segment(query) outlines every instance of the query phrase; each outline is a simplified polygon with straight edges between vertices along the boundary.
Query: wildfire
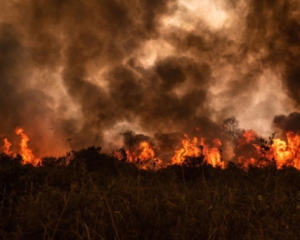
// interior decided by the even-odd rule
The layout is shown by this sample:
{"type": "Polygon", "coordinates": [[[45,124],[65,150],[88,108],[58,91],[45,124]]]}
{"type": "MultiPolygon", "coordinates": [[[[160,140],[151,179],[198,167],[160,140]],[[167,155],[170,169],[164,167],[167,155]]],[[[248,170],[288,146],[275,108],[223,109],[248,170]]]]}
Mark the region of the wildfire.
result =
{"type": "Polygon", "coordinates": [[[204,156],[206,156],[206,162],[214,167],[221,167],[223,170],[225,167],[225,163],[222,158],[221,153],[221,152],[220,148],[222,144],[220,140],[218,139],[214,139],[213,141],[214,147],[210,149],[207,145],[204,145],[204,156]]]}
{"type": "Polygon", "coordinates": [[[178,150],[175,151],[175,154],[171,160],[172,164],[182,164],[186,158],[187,157],[196,157],[200,156],[200,148],[198,145],[198,139],[195,137],[191,140],[185,133],[184,137],[181,142],[182,144],[182,148],[178,150]]]}
{"type": "Polygon", "coordinates": [[[148,159],[153,159],[155,154],[154,153],[153,149],[151,148],[149,143],[145,141],[144,141],[140,144],[139,148],[142,152],[140,153],[139,158],[142,162],[145,161],[150,160],[148,159]]]}
{"type": "MultiPolygon", "coordinates": [[[[170,158],[162,160],[161,157],[164,153],[160,153],[160,148],[154,144],[147,141],[142,141],[136,146],[132,146],[132,149],[125,151],[124,149],[114,154],[118,159],[136,163],[139,168],[146,169],[158,169],[173,164],[181,165],[186,163],[190,158],[200,158],[201,162],[212,165],[214,167],[219,167],[223,169],[226,167],[222,155],[222,143],[220,139],[214,139],[210,145],[207,144],[204,138],[198,138],[196,137],[190,138],[186,133],[181,140],[181,146],[173,151],[175,152],[170,151],[170,158]]],[[[295,167],[300,171],[300,135],[289,131],[286,135],[286,141],[282,140],[278,138],[270,137],[268,141],[262,139],[252,130],[243,131],[236,143],[235,158],[226,160],[234,161],[241,167],[246,170],[251,166],[262,167],[274,164],[279,169],[285,166],[295,167]]],[[[37,166],[41,160],[35,157],[31,149],[28,147],[29,137],[25,134],[23,129],[19,127],[15,129],[15,133],[21,137],[20,148],[20,155],[22,156],[23,164],[30,164],[37,166]]],[[[11,149],[12,145],[7,138],[3,138],[3,143],[2,152],[8,155],[16,155],[11,149]]]]}
{"type": "MultiPolygon", "coordinates": [[[[29,137],[25,134],[23,129],[19,127],[15,129],[15,132],[16,134],[21,136],[20,149],[20,150],[19,154],[21,155],[23,164],[31,164],[35,166],[39,164],[40,160],[40,159],[35,157],[31,150],[28,146],[29,137]]],[[[12,144],[9,142],[7,138],[4,138],[3,143],[2,152],[7,155],[10,155],[15,157],[16,155],[11,149],[12,144]]]]}
{"type": "Polygon", "coordinates": [[[258,157],[254,158],[252,157],[248,158],[244,156],[238,156],[238,162],[244,169],[248,169],[250,165],[254,166],[263,167],[269,164],[276,164],[277,169],[280,169],[285,166],[289,166],[294,167],[300,170],[300,157],[298,153],[300,149],[300,136],[292,132],[288,132],[286,135],[287,139],[287,142],[278,138],[274,139],[270,138],[270,141],[264,143],[260,146],[255,142],[257,139],[257,134],[251,130],[245,132],[239,140],[237,148],[242,150],[244,146],[249,145],[253,146],[253,150],[252,155],[256,155],[258,157]]]}
{"type": "Polygon", "coordinates": [[[3,153],[5,153],[7,155],[12,155],[13,154],[11,150],[10,149],[11,145],[12,145],[8,140],[6,137],[3,142],[4,142],[4,145],[2,149],[3,153]]]}
{"type": "Polygon", "coordinates": [[[154,151],[149,142],[144,141],[140,143],[136,151],[132,152],[126,151],[126,153],[128,157],[129,162],[133,162],[138,163],[140,168],[145,169],[158,167],[158,166],[162,165],[162,160],[157,157],[154,151]]]}
{"type": "MultiPolygon", "coordinates": [[[[287,133],[287,142],[280,139],[276,139],[270,138],[270,142],[263,142],[259,143],[259,136],[252,130],[248,130],[243,132],[237,142],[236,149],[237,152],[236,161],[243,169],[247,170],[251,166],[264,167],[274,163],[279,169],[285,166],[291,166],[300,170],[300,154],[297,153],[300,149],[300,136],[291,132],[287,133]]],[[[223,160],[221,146],[222,148],[222,143],[220,139],[216,139],[212,140],[213,148],[206,144],[204,138],[200,138],[200,140],[196,137],[190,139],[186,133],[181,140],[181,147],[175,151],[170,163],[179,165],[184,164],[185,160],[190,157],[202,157],[204,162],[213,166],[214,167],[218,167],[225,168],[225,161],[223,160]]],[[[130,162],[135,162],[140,163],[143,167],[141,168],[148,168],[151,161],[155,160],[160,162],[160,167],[163,167],[162,161],[158,158],[156,153],[148,142],[145,141],[140,143],[138,149],[130,153],[127,151],[130,162]]]]}
{"type": "Polygon", "coordinates": [[[210,164],[215,167],[219,166],[217,167],[225,168],[225,164],[223,161],[219,147],[222,145],[220,140],[216,139],[213,141],[214,147],[210,148],[209,149],[208,145],[204,144],[204,138],[201,138],[200,143],[198,139],[199,138],[193,137],[195,138],[191,139],[185,134],[183,139],[182,140],[182,148],[178,150],[175,151],[175,154],[172,159],[172,164],[182,164],[188,156],[189,157],[204,157],[204,161],[209,164],[210,164]]]}
{"type": "Polygon", "coordinates": [[[32,152],[28,147],[28,144],[27,144],[30,139],[29,138],[24,132],[25,131],[21,128],[16,128],[15,132],[16,134],[21,136],[20,148],[21,146],[20,154],[22,157],[24,165],[25,164],[31,164],[35,166],[40,162],[40,159],[34,157],[33,153],[32,152]]]}
{"type": "Polygon", "coordinates": [[[294,167],[300,170],[300,157],[299,153],[300,147],[300,136],[294,133],[290,132],[286,133],[287,139],[287,144],[286,142],[279,139],[274,139],[274,142],[272,146],[273,153],[276,164],[278,168],[282,168],[285,165],[294,167]]]}

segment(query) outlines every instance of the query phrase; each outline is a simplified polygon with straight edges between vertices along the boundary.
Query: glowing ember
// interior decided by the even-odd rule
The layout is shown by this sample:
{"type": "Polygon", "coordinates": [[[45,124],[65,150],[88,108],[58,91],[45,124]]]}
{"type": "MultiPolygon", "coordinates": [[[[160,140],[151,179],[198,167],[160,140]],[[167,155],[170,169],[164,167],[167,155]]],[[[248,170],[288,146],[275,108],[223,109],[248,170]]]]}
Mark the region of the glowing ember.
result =
{"type": "Polygon", "coordinates": [[[27,144],[30,139],[28,137],[24,132],[25,131],[21,128],[16,128],[15,132],[16,134],[21,136],[21,141],[20,145],[21,149],[20,154],[22,157],[24,165],[25,164],[31,164],[35,166],[40,162],[40,159],[34,157],[33,153],[32,152],[28,147],[28,144],[27,144]]]}

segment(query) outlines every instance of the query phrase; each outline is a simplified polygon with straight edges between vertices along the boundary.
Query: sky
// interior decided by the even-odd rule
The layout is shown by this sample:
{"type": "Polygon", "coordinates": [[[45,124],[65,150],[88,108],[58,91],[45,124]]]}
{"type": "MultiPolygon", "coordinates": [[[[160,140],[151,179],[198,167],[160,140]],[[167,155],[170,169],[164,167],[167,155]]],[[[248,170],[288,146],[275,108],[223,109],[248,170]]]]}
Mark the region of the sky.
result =
{"type": "Polygon", "coordinates": [[[122,133],[130,130],[144,137],[161,138],[178,133],[203,136],[208,139],[219,137],[223,120],[234,115],[238,120],[241,128],[254,130],[264,136],[268,136],[274,131],[282,132],[291,131],[300,132],[300,115],[299,111],[300,95],[300,5],[297,0],[112,0],[51,0],[27,1],[13,0],[0,2],[0,131],[2,138],[7,137],[17,147],[20,138],[14,134],[15,127],[22,127],[29,137],[32,148],[39,155],[59,155],[70,149],[68,139],[72,139],[73,146],[77,149],[94,145],[100,145],[107,149],[115,149],[123,145],[122,133]]]}

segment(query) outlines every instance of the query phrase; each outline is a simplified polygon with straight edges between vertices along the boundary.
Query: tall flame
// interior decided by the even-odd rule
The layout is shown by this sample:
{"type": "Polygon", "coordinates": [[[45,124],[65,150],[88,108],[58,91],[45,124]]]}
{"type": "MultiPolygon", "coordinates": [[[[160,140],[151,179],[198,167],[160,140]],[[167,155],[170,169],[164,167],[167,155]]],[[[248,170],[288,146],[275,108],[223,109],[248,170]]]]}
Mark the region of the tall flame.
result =
{"type": "Polygon", "coordinates": [[[175,151],[175,154],[171,160],[172,164],[182,164],[186,158],[187,157],[196,157],[200,156],[200,149],[198,145],[198,139],[195,137],[191,140],[185,133],[184,137],[181,142],[182,144],[182,148],[179,148],[181,149],[175,151]]]}
{"type": "Polygon", "coordinates": [[[218,139],[214,139],[213,141],[214,147],[210,149],[207,145],[203,144],[204,156],[206,156],[206,162],[214,167],[221,167],[223,170],[225,167],[225,163],[222,158],[220,149],[219,149],[222,144],[220,140],[218,139]]]}
{"type": "Polygon", "coordinates": [[[34,157],[33,153],[32,152],[28,147],[28,141],[30,140],[28,136],[25,134],[23,129],[18,127],[18,128],[15,129],[15,132],[16,134],[21,136],[21,141],[20,145],[21,149],[20,154],[22,157],[24,165],[25,164],[31,164],[35,166],[40,162],[40,159],[34,157]]]}

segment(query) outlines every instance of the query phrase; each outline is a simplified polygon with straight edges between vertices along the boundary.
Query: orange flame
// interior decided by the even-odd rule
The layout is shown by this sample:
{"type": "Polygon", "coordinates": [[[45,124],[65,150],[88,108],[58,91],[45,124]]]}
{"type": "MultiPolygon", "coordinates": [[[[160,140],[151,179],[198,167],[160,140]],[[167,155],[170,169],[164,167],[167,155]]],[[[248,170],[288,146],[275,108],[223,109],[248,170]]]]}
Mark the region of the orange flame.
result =
{"type": "Polygon", "coordinates": [[[11,145],[12,145],[8,140],[6,137],[3,142],[4,142],[4,145],[2,149],[3,153],[5,153],[7,155],[12,155],[13,154],[11,150],[10,149],[11,145]]]}
{"type": "Polygon", "coordinates": [[[287,144],[286,142],[279,139],[274,139],[273,142],[272,148],[275,161],[278,168],[282,168],[285,165],[294,167],[300,170],[300,157],[299,153],[300,147],[300,136],[294,133],[290,132],[286,133],[287,139],[287,144]]]}
{"type": "Polygon", "coordinates": [[[264,150],[258,145],[254,143],[257,136],[256,133],[251,130],[250,131],[246,131],[238,142],[238,149],[239,149],[246,144],[250,144],[254,147],[255,151],[252,155],[256,154],[259,158],[250,158],[248,159],[243,156],[238,157],[238,162],[243,168],[247,170],[250,165],[259,167],[263,167],[271,163],[275,163],[277,168],[280,169],[284,166],[289,166],[294,167],[300,170],[300,156],[298,153],[300,149],[300,136],[292,132],[288,132],[286,135],[287,139],[287,142],[283,140],[277,138],[272,140],[272,144],[269,145],[268,150],[264,150]]]}
{"type": "MultiPolygon", "coordinates": [[[[289,166],[294,167],[300,170],[300,135],[290,132],[286,133],[287,141],[282,141],[284,140],[270,138],[270,141],[259,144],[259,136],[252,130],[248,130],[243,132],[240,138],[237,142],[237,162],[239,166],[245,170],[248,170],[250,166],[259,167],[269,166],[271,164],[276,164],[276,167],[280,169],[285,166],[289,166]]],[[[203,161],[215,167],[225,168],[225,163],[223,160],[220,148],[222,146],[222,142],[218,139],[213,139],[213,147],[209,147],[205,142],[203,137],[199,141],[197,137],[190,138],[185,134],[181,141],[181,147],[175,151],[170,163],[171,164],[184,164],[187,157],[203,157],[203,161]]],[[[163,163],[155,154],[160,154],[157,150],[154,151],[149,142],[144,141],[139,144],[135,151],[127,151],[128,161],[139,163],[141,168],[147,169],[154,160],[158,167],[159,168],[166,166],[166,162],[164,166],[163,163]]]]}
{"type": "Polygon", "coordinates": [[[208,146],[204,144],[204,140],[202,137],[200,143],[200,147],[199,145],[198,138],[194,137],[191,141],[185,133],[183,140],[182,138],[182,148],[178,150],[175,151],[175,154],[171,160],[172,164],[181,164],[185,161],[186,157],[196,157],[205,156],[205,162],[212,165],[212,166],[217,167],[225,168],[225,163],[224,163],[220,153],[219,147],[222,145],[220,140],[218,139],[213,140],[214,146],[213,148],[209,148],[208,146]],[[201,149],[202,146],[202,151],[201,149]]]}
{"type": "MultiPolygon", "coordinates": [[[[162,161],[158,158],[155,155],[155,153],[151,146],[149,142],[144,141],[140,143],[136,151],[126,151],[127,159],[130,162],[138,163],[139,165],[137,166],[143,169],[151,169],[155,168],[159,166],[162,167],[162,161]]],[[[117,155],[118,159],[121,159],[123,157],[119,154],[117,155]]]]}
{"type": "Polygon", "coordinates": [[[21,136],[21,141],[20,145],[21,149],[20,154],[22,157],[24,165],[25,164],[31,164],[35,166],[40,162],[40,159],[34,157],[33,153],[32,152],[28,147],[28,144],[27,144],[30,139],[29,138],[24,132],[25,131],[21,128],[16,128],[15,132],[16,134],[21,136]]]}
{"type": "Polygon", "coordinates": [[[200,156],[200,149],[198,146],[198,140],[195,136],[192,140],[188,138],[189,137],[185,134],[183,139],[181,140],[182,146],[182,148],[178,150],[175,151],[175,154],[171,160],[172,164],[181,164],[185,161],[186,157],[196,157],[200,156]]]}
{"type": "Polygon", "coordinates": [[[139,148],[139,149],[141,152],[138,157],[140,159],[142,166],[142,168],[146,169],[149,168],[153,168],[158,167],[162,165],[162,161],[159,158],[155,157],[155,153],[153,149],[151,148],[150,143],[144,141],[140,143],[139,148]],[[144,166],[143,163],[146,163],[144,166]]]}
{"type": "Polygon", "coordinates": [[[207,145],[204,145],[203,151],[204,149],[204,154],[206,157],[206,162],[214,167],[221,167],[223,170],[225,167],[225,163],[222,158],[221,155],[219,147],[223,144],[221,142],[219,139],[214,139],[213,141],[214,147],[210,149],[209,149],[207,145]]]}
{"type": "Polygon", "coordinates": [[[139,150],[141,150],[141,153],[139,154],[139,158],[142,162],[146,161],[150,159],[153,159],[155,154],[154,153],[153,149],[151,148],[149,143],[145,141],[144,141],[140,143],[139,150]]]}

